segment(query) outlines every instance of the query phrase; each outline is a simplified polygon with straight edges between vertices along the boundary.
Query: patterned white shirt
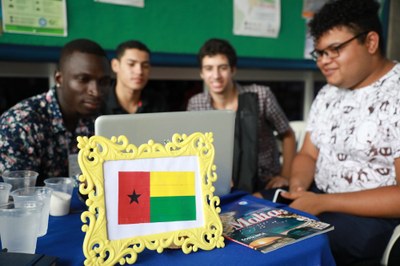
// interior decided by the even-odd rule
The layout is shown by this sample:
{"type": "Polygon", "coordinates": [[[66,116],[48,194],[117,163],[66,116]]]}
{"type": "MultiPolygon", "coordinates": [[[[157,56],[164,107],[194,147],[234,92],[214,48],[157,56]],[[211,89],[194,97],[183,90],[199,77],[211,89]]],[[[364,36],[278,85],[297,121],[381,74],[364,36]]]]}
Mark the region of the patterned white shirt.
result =
{"type": "Polygon", "coordinates": [[[310,133],[311,140],[318,149],[319,153],[316,166],[315,181],[318,188],[328,193],[348,192],[357,191],[396,184],[396,176],[394,164],[394,160],[400,156],[400,64],[396,64],[391,71],[377,81],[370,85],[360,89],[351,90],[339,88],[326,84],[318,94],[311,108],[307,129],[310,133]]]}

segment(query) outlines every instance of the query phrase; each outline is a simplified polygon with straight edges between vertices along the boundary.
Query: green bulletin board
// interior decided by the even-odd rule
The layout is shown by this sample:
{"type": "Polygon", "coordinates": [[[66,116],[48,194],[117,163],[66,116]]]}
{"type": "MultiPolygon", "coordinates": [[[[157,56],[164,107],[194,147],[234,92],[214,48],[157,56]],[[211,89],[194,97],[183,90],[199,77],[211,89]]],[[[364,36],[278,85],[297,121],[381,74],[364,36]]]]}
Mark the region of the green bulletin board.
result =
{"type": "Polygon", "coordinates": [[[130,39],[138,39],[146,43],[153,52],[180,54],[195,54],[203,42],[208,38],[215,37],[228,39],[236,48],[239,55],[249,57],[298,59],[302,59],[304,46],[305,22],[301,16],[302,0],[282,0],[281,4],[282,14],[281,29],[278,39],[240,36],[233,35],[233,0],[149,0],[145,0],[145,7],[141,8],[101,3],[90,0],[67,0],[68,37],[54,37],[5,33],[0,38],[0,43],[40,46],[53,46],[60,47],[68,41],[78,38],[88,38],[97,41],[107,50],[114,50],[118,43],[130,39]]]}
{"type": "Polygon", "coordinates": [[[303,59],[305,36],[305,20],[301,17],[302,5],[302,0],[281,0],[281,26],[279,38],[264,38],[233,35],[233,0],[146,0],[144,8],[140,8],[95,2],[91,0],[67,0],[68,37],[55,37],[5,33],[0,36],[0,44],[12,44],[34,46],[40,46],[61,47],[64,43],[77,38],[88,38],[96,41],[108,50],[113,51],[118,43],[130,39],[138,39],[146,43],[153,52],[158,53],[185,54],[194,55],[204,41],[212,37],[228,39],[236,48],[239,56],[244,57],[287,59],[303,59]]]}

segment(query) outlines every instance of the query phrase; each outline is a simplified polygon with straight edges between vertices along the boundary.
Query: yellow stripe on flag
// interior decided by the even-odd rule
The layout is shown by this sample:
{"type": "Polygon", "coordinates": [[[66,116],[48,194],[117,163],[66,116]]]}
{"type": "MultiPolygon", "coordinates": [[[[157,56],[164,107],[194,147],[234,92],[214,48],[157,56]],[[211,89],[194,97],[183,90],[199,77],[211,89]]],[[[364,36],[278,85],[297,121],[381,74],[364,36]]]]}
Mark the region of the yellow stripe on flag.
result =
{"type": "Polygon", "coordinates": [[[195,176],[194,172],[150,172],[150,197],[180,196],[191,196],[195,195],[195,176]]]}

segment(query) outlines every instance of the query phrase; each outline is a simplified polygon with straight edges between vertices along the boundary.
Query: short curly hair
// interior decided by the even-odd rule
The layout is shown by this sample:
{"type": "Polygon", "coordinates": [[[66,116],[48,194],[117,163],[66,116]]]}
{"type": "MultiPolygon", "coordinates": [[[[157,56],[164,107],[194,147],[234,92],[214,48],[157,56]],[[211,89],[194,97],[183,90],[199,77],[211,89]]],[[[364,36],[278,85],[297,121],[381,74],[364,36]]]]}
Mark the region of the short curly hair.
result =
{"type": "MultiPolygon", "coordinates": [[[[338,27],[347,27],[356,34],[373,31],[379,35],[380,42],[379,48],[382,55],[384,52],[384,43],[381,24],[378,13],[380,5],[376,0],[329,0],[315,15],[312,20],[308,24],[311,35],[315,41],[319,40],[321,36],[331,29],[338,27]]],[[[365,35],[360,37],[365,37],[365,35]]]]}
{"type": "Polygon", "coordinates": [[[201,68],[202,64],[202,61],[205,56],[214,56],[220,54],[225,55],[227,58],[229,62],[230,67],[236,67],[237,61],[237,55],[235,50],[231,44],[227,41],[222,39],[212,38],[205,42],[198,52],[198,61],[201,68]]]}
{"type": "Polygon", "coordinates": [[[91,40],[87,39],[75,39],[65,44],[61,50],[61,52],[58,64],[58,69],[61,70],[66,62],[74,52],[77,52],[91,54],[106,58],[108,61],[107,55],[104,49],[97,43],[91,40]]]}

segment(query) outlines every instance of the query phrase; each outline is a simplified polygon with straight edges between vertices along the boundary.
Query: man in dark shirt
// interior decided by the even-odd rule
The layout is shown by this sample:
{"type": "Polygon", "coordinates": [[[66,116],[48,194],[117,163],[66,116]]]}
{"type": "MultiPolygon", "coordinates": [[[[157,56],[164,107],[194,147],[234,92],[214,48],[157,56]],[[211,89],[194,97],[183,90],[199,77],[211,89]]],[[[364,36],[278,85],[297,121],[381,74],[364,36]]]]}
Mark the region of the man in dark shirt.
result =
{"type": "Polygon", "coordinates": [[[120,44],[117,48],[116,53],[116,57],[111,61],[112,68],[116,75],[116,82],[112,85],[112,89],[106,101],[106,105],[104,110],[104,114],[117,114],[140,113],[146,113],[167,111],[167,106],[164,98],[148,89],[144,89],[148,82],[150,71],[150,51],[145,44],[135,40],[131,40],[120,44]]]}
{"type": "Polygon", "coordinates": [[[62,48],[58,69],[55,74],[56,86],[52,88],[46,93],[34,96],[20,102],[4,113],[0,118],[0,173],[9,170],[32,170],[40,173],[36,184],[41,185],[46,177],[69,176],[69,159],[76,162],[77,146],[76,137],[93,135],[93,123],[98,114],[106,92],[109,87],[111,71],[109,62],[103,49],[95,42],[85,39],[78,39],[68,43],[62,48]]]}

